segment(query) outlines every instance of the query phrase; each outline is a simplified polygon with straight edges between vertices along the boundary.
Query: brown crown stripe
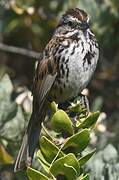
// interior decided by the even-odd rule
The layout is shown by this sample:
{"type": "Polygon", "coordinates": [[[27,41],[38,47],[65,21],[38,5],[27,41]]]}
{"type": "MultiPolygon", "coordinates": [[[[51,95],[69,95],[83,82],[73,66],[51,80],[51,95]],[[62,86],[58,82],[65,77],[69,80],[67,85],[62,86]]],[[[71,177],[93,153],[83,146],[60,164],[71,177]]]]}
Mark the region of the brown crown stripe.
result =
{"type": "Polygon", "coordinates": [[[66,12],[64,15],[64,16],[69,15],[70,15],[80,20],[81,21],[86,21],[87,17],[87,13],[84,11],[80,9],[76,8],[74,9],[70,9],[67,11],[66,12]]]}

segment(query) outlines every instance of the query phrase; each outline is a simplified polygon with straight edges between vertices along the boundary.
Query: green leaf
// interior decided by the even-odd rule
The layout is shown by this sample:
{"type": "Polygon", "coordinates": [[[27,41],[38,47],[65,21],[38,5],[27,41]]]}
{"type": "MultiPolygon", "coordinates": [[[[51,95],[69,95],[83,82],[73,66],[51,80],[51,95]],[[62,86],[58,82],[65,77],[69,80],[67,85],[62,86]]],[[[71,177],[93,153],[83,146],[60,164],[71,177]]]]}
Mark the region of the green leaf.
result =
{"type": "Polygon", "coordinates": [[[75,180],[89,180],[89,174],[87,174],[81,177],[79,177],[75,180]]]}
{"type": "Polygon", "coordinates": [[[48,180],[48,178],[44,175],[38,171],[29,167],[28,166],[27,173],[27,174],[29,178],[29,180],[48,180]]]}
{"type": "Polygon", "coordinates": [[[46,136],[49,140],[53,141],[54,139],[53,138],[47,129],[44,125],[42,121],[41,125],[42,127],[42,134],[46,136]]]}
{"type": "Polygon", "coordinates": [[[4,165],[5,164],[13,164],[13,159],[11,155],[9,154],[8,153],[2,145],[0,145],[0,164],[4,165]]]}
{"type": "Polygon", "coordinates": [[[69,105],[69,108],[68,108],[70,112],[75,112],[76,113],[81,112],[82,108],[80,104],[81,103],[76,104],[72,103],[70,107],[69,105]]]}
{"type": "Polygon", "coordinates": [[[11,95],[9,94],[11,94],[13,90],[13,86],[11,81],[8,75],[6,74],[5,74],[0,82],[0,88],[4,88],[3,89],[6,93],[7,94],[11,95]]]}
{"type": "Polygon", "coordinates": [[[38,150],[36,155],[37,155],[38,158],[45,164],[50,167],[50,165],[45,159],[41,151],[42,150],[38,150]]]}
{"type": "Polygon", "coordinates": [[[55,177],[59,175],[60,174],[65,175],[63,176],[67,177],[68,180],[69,180],[73,179],[72,180],[76,178],[77,173],[79,173],[80,169],[79,164],[74,154],[71,153],[67,155],[61,158],[60,158],[53,163],[50,168],[50,171],[55,177]]]}
{"type": "Polygon", "coordinates": [[[1,102],[0,100],[1,104],[0,111],[0,125],[3,126],[4,126],[4,124],[12,119],[16,116],[17,110],[17,104],[15,102],[11,102],[10,98],[11,97],[6,95],[6,96],[3,101],[0,97],[1,102]]]}
{"type": "Polygon", "coordinates": [[[25,126],[25,122],[24,117],[22,110],[20,106],[18,106],[16,115],[12,120],[8,121],[4,124],[4,126],[1,131],[1,136],[6,138],[8,139],[16,142],[16,140],[20,140],[21,138],[21,133],[23,130],[25,126]]]}
{"type": "Polygon", "coordinates": [[[54,101],[50,104],[53,115],[56,111],[57,113],[58,108],[56,107],[58,106],[54,101]]]}
{"type": "Polygon", "coordinates": [[[93,113],[92,113],[81,123],[77,123],[77,127],[80,128],[89,128],[96,123],[97,120],[100,114],[100,112],[98,111],[93,113]]]}
{"type": "Polygon", "coordinates": [[[38,150],[37,154],[38,160],[39,160],[41,165],[47,173],[49,173],[49,169],[50,165],[45,159],[42,153],[41,154],[41,150],[38,150]]]}
{"type": "Polygon", "coordinates": [[[2,128],[6,122],[11,120],[14,116],[15,117],[17,111],[17,107],[16,103],[11,101],[11,95],[13,88],[12,84],[8,76],[9,75],[4,75],[1,81],[0,82],[0,126],[1,130],[2,128]]]}
{"type": "Polygon", "coordinates": [[[85,129],[77,133],[69,138],[68,139],[65,143],[63,147],[63,149],[65,149],[70,148],[70,152],[79,153],[83,151],[87,146],[89,142],[90,138],[90,134],[88,129],[85,129]]]}
{"type": "Polygon", "coordinates": [[[89,174],[87,174],[80,180],[89,180],[89,174]]]}
{"type": "Polygon", "coordinates": [[[60,153],[57,155],[59,156],[57,157],[61,157],[65,155],[64,154],[62,151],[59,152],[59,150],[59,148],[52,142],[44,136],[42,136],[40,140],[40,144],[41,150],[43,154],[46,158],[48,162],[52,162],[55,157],[56,156],[58,152],[60,153]]]}
{"type": "Polygon", "coordinates": [[[20,106],[17,106],[17,104],[11,100],[11,96],[13,89],[12,83],[11,82],[8,76],[9,75],[4,75],[0,82],[0,133],[1,137],[6,139],[8,140],[15,141],[15,144],[17,140],[20,140],[21,136],[21,132],[22,132],[25,125],[25,121],[24,116],[22,110],[20,106]]]}
{"type": "Polygon", "coordinates": [[[78,160],[78,161],[81,167],[82,166],[93,156],[93,155],[96,151],[96,149],[94,149],[94,150],[82,157],[78,160]]]}
{"type": "Polygon", "coordinates": [[[70,119],[66,113],[62,110],[58,110],[53,116],[51,120],[51,124],[54,131],[58,132],[62,132],[63,131],[67,132],[71,134],[73,134],[73,128],[72,123],[70,119]]]}

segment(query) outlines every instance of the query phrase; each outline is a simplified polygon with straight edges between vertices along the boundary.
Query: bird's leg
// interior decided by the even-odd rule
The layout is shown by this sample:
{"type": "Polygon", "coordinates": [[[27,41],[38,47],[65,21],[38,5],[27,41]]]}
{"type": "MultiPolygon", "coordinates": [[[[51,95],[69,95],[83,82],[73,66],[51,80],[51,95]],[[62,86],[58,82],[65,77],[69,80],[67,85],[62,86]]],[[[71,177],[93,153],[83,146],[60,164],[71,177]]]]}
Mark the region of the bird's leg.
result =
{"type": "MultiPolygon", "coordinates": [[[[74,117],[73,119],[72,117],[72,121],[74,126],[75,127],[77,126],[75,125],[80,122],[81,123],[83,119],[84,121],[85,116],[86,118],[90,112],[89,103],[87,96],[83,94],[79,94],[81,95],[79,97],[81,98],[77,98],[80,100],[78,100],[80,108],[81,108],[79,113],[76,113],[74,117]]],[[[76,132],[79,131],[77,130],[79,129],[75,128],[75,133],[76,132]]]]}
{"type": "Polygon", "coordinates": [[[89,103],[89,101],[86,95],[82,94],[80,94],[81,97],[80,102],[81,106],[86,109],[86,114],[87,116],[90,112],[89,103]]]}

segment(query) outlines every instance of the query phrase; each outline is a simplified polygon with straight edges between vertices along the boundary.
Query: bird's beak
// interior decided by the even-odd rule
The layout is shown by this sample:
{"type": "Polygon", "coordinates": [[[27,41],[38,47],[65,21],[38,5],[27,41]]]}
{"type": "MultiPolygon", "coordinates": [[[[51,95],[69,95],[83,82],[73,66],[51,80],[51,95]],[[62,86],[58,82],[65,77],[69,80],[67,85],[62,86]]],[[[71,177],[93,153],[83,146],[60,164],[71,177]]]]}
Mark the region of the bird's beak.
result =
{"type": "Polygon", "coordinates": [[[89,29],[89,23],[87,22],[82,22],[81,27],[82,31],[83,30],[89,29]]]}

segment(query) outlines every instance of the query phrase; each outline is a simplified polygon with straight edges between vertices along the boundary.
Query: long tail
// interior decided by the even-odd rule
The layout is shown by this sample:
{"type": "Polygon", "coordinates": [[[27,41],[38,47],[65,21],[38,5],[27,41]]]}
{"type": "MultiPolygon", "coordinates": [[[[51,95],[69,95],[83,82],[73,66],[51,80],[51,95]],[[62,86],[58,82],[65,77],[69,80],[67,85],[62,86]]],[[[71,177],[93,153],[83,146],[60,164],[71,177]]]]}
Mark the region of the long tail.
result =
{"type": "Polygon", "coordinates": [[[18,154],[17,158],[15,162],[14,171],[15,172],[25,169],[27,166],[31,166],[32,161],[34,153],[35,150],[38,143],[40,133],[41,129],[41,123],[45,118],[46,114],[46,110],[47,108],[43,107],[39,114],[32,113],[27,129],[23,138],[22,144],[18,154]]]}

